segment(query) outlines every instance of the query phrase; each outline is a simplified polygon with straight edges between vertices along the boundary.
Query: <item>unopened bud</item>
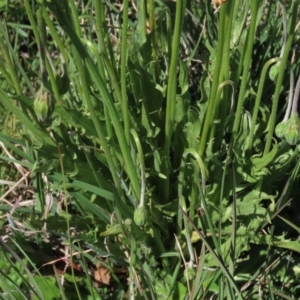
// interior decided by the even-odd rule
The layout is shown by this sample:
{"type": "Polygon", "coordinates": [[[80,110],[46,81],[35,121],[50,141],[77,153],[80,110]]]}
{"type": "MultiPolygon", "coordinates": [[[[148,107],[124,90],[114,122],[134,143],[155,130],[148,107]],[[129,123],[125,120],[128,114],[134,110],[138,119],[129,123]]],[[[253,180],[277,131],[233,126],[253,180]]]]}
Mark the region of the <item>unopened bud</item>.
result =
{"type": "Polygon", "coordinates": [[[287,142],[291,145],[296,145],[300,140],[300,120],[297,114],[293,114],[288,120],[286,123],[286,128],[284,136],[287,142]]]}
{"type": "Polygon", "coordinates": [[[139,207],[135,210],[134,215],[134,220],[136,224],[136,225],[141,226],[143,226],[145,223],[147,217],[147,213],[146,209],[142,206],[137,206],[139,207]]]}
{"type": "Polygon", "coordinates": [[[51,94],[47,89],[42,86],[38,91],[36,94],[35,99],[33,105],[34,106],[34,110],[39,121],[44,121],[49,117],[52,112],[53,108],[52,107],[53,103],[51,94]]]}
{"type": "Polygon", "coordinates": [[[287,126],[286,125],[286,121],[282,122],[281,122],[278,124],[277,125],[275,129],[275,133],[278,138],[283,138],[285,134],[287,126]]]}

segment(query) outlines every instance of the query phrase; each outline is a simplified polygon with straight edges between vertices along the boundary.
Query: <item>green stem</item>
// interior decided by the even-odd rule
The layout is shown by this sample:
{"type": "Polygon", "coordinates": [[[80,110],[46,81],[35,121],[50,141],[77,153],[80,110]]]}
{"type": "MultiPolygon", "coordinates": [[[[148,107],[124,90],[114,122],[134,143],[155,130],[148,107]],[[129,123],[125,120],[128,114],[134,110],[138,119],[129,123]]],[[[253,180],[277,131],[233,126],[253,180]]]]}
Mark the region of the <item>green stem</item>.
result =
{"type": "MultiPolygon", "coordinates": [[[[111,47],[111,42],[110,44],[109,39],[103,32],[107,32],[105,19],[104,12],[103,3],[100,1],[95,1],[95,20],[97,35],[98,40],[100,48],[100,52],[103,60],[111,81],[112,87],[114,91],[116,97],[116,101],[122,104],[122,95],[121,88],[119,83],[119,79],[114,66],[115,66],[113,57],[109,56],[107,48],[111,47]],[[106,43],[104,42],[106,37],[106,43]]],[[[98,64],[98,69],[103,68],[103,64],[98,64]]],[[[100,74],[101,74],[102,78],[106,78],[105,77],[101,70],[100,74]]]]}
{"type": "Polygon", "coordinates": [[[78,13],[77,14],[78,9],[77,9],[74,1],[72,0],[68,1],[64,0],[65,2],[70,4],[65,6],[67,7],[65,7],[68,11],[69,9],[71,10],[72,18],[73,25],[75,26],[75,31],[77,35],[77,36],[81,38],[82,36],[79,20],[78,13]]]}
{"type": "Polygon", "coordinates": [[[131,249],[130,253],[129,278],[129,299],[130,299],[134,300],[135,298],[134,284],[135,280],[135,276],[134,267],[136,263],[136,259],[137,243],[133,236],[132,238],[131,236],[131,242],[130,249],[131,249]]]}
{"type": "MultiPolygon", "coordinates": [[[[115,70],[113,66],[114,60],[109,59],[107,48],[107,44],[110,43],[108,38],[105,43],[105,37],[104,32],[107,32],[106,24],[105,20],[103,4],[102,1],[94,1],[95,9],[95,22],[96,28],[98,41],[100,49],[100,54],[96,53],[98,69],[101,77],[104,79],[105,75],[104,65],[105,64],[108,74],[111,80],[112,88],[115,94],[116,98],[119,103],[122,103],[122,95],[118,77],[115,70]],[[101,54],[102,60],[98,59],[101,54]],[[100,63],[104,61],[104,63],[100,63]]],[[[107,133],[109,138],[113,139],[114,135],[109,114],[109,111],[106,105],[104,105],[105,125],[106,123],[107,133]]],[[[113,153],[112,154],[113,156],[117,156],[113,153]]],[[[111,150],[114,151],[114,149],[111,150]]]]}
{"type": "Polygon", "coordinates": [[[95,13],[95,20],[96,32],[99,45],[101,54],[107,53],[107,50],[105,44],[104,30],[106,30],[106,23],[104,17],[104,12],[103,5],[102,1],[94,1],[95,13]]]}
{"type": "MultiPolygon", "coordinates": [[[[225,85],[222,93],[217,93],[213,114],[212,121],[216,119],[220,119],[220,122],[218,126],[213,126],[211,131],[210,138],[215,138],[214,146],[217,150],[219,148],[223,138],[223,134],[220,133],[219,130],[223,131],[224,129],[225,120],[227,116],[229,103],[231,102],[230,98],[229,87],[225,85]],[[218,128],[218,134],[215,134],[215,129],[218,128]]],[[[227,29],[222,31],[224,35],[224,39],[222,51],[221,69],[220,70],[219,82],[223,82],[229,79],[230,73],[230,67],[229,69],[230,61],[230,44],[232,32],[232,17],[234,8],[231,1],[230,1],[224,5],[225,14],[224,27],[222,27],[227,29]]]]}
{"type": "MultiPolygon", "coordinates": [[[[220,82],[222,82],[229,79],[230,71],[230,55],[231,57],[230,49],[230,45],[232,33],[232,26],[233,14],[234,10],[233,1],[229,1],[224,5],[225,11],[225,17],[224,28],[227,30],[224,30],[224,39],[223,54],[221,70],[220,75],[220,82]]],[[[226,101],[229,97],[228,96],[229,92],[229,88],[225,88],[224,93],[225,97],[224,98],[226,101]]],[[[221,112],[226,113],[227,109],[221,109],[221,112]]],[[[226,104],[225,107],[227,106],[226,104]]]]}
{"type": "Polygon", "coordinates": [[[266,139],[266,142],[263,157],[270,151],[272,140],[273,135],[276,123],[277,112],[279,100],[279,98],[281,91],[285,68],[293,41],[295,33],[295,27],[297,18],[298,6],[297,1],[293,1],[292,12],[290,19],[288,30],[288,36],[285,49],[283,54],[277,79],[275,91],[273,101],[272,109],[269,121],[268,132],[266,139]]]}
{"type": "Polygon", "coordinates": [[[260,0],[253,0],[251,3],[251,21],[249,30],[247,38],[247,47],[245,55],[244,66],[240,91],[237,104],[235,120],[234,119],[233,132],[233,138],[235,138],[238,132],[238,130],[242,114],[242,109],[244,104],[247,84],[248,82],[250,67],[251,61],[254,42],[254,38],[256,27],[256,20],[258,9],[259,4],[260,0]]]}
{"type": "Polygon", "coordinates": [[[45,87],[49,88],[48,83],[48,75],[47,73],[45,59],[46,61],[46,33],[45,22],[43,16],[43,12],[44,8],[41,4],[37,11],[37,21],[39,32],[39,34],[40,38],[38,48],[39,46],[40,58],[40,69],[42,81],[42,83],[45,87]]]}
{"type": "Polygon", "coordinates": [[[166,108],[165,129],[164,159],[163,170],[162,168],[163,173],[166,177],[162,189],[163,197],[165,202],[167,202],[169,197],[169,189],[170,181],[169,183],[170,165],[170,149],[173,131],[174,131],[175,108],[176,102],[176,93],[177,83],[176,79],[177,75],[177,66],[179,49],[180,43],[180,39],[183,21],[186,3],[186,0],[178,0],[176,3],[176,8],[175,25],[172,44],[172,52],[170,66],[168,75],[167,100],[166,108]]]}
{"type": "Polygon", "coordinates": [[[274,58],[265,63],[265,64],[263,68],[259,82],[258,90],[256,96],[255,103],[252,115],[251,124],[249,135],[249,144],[248,148],[250,152],[252,151],[254,138],[255,128],[256,123],[258,114],[264,85],[267,72],[270,65],[281,60],[280,58],[274,58]]]}
{"type": "MultiPolygon", "coordinates": [[[[190,263],[191,265],[195,263],[194,249],[193,248],[191,240],[191,234],[192,230],[190,225],[187,219],[183,217],[183,221],[185,230],[185,235],[189,253],[190,257],[190,263]]],[[[181,209],[186,213],[187,213],[187,209],[185,200],[184,196],[181,196],[179,199],[181,209]]]]}
{"type": "Polygon", "coordinates": [[[122,33],[121,56],[121,60],[120,73],[121,81],[122,103],[121,101],[122,107],[125,136],[128,146],[130,143],[130,122],[129,113],[128,102],[127,93],[126,78],[127,56],[127,45],[128,45],[127,41],[128,19],[128,0],[124,0],[123,3],[123,16],[122,33]]]}
{"type": "Polygon", "coordinates": [[[202,130],[199,148],[199,154],[202,158],[205,148],[209,132],[211,128],[211,123],[213,119],[215,109],[215,105],[218,100],[217,98],[217,94],[219,82],[222,60],[224,42],[224,38],[225,34],[224,35],[225,15],[226,17],[225,5],[222,5],[218,27],[219,32],[218,35],[218,45],[216,55],[215,69],[214,69],[212,86],[210,96],[202,130]]]}
{"type": "Polygon", "coordinates": [[[135,130],[136,129],[131,129],[131,133],[135,142],[137,148],[140,166],[141,174],[141,191],[139,207],[140,206],[144,208],[145,204],[145,199],[146,183],[145,164],[144,159],[144,155],[141,143],[137,133],[135,130]]]}
{"type": "MultiPolygon", "coordinates": [[[[199,169],[196,163],[194,161],[193,163],[194,173],[192,177],[193,177],[193,181],[191,189],[190,201],[189,210],[189,217],[194,221],[195,211],[200,207],[198,206],[199,202],[198,184],[199,182],[199,169]]],[[[205,186],[206,182],[205,178],[201,178],[202,187],[203,185],[204,187],[203,191],[205,194],[205,186]]]]}
{"type": "Polygon", "coordinates": [[[171,13],[169,8],[166,8],[166,27],[167,37],[168,53],[169,61],[171,61],[172,47],[172,22],[171,13]]]}
{"type": "MultiPolygon", "coordinates": [[[[101,54],[108,58],[107,59],[106,66],[108,62],[112,67],[117,65],[115,63],[114,55],[109,55],[112,51],[111,52],[112,47],[109,35],[108,34],[109,30],[107,28],[107,24],[106,24],[104,8],[102,1],[100,1],[96,0],[95,2],[94,0],[95,14],[95,19],[96,31],[99,44],[100,48],[101,54]],[[105,42],[106,39],[106,44],[105,42]]],[[[113,70],[116,75],[116,71],[114,68],[113,70]]]]}
{"type": "Polygon", "coordinates": [[[149,22],[151,34],[152,50],[152,57],[154,62],[155,68],[155,83],[159,76],[159,72],[158,67],[159,67],[157,59],[157,35],[155,17],[155,4],[154,0],[149,0],[149,9],[148,7],[149,15],[149,22]]]}

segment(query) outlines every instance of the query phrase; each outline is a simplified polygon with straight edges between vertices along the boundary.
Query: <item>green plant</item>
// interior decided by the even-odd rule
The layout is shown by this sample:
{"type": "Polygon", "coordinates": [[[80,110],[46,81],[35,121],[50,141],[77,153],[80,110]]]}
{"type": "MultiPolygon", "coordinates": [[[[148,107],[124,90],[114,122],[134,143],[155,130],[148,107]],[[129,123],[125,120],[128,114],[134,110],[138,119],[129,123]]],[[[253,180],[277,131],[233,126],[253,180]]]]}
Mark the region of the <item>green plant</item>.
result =
{"type": "MultiPolygon", "coordinates": [[[[3,151],[0,160],[27,169],[35,198],[27,208],[3,195],[0,210],[9,213],[1,231],[7,230],[10,238],[1,244],[3,249],[11,248],[10,255],[29,264],[25,267],[35,276],[23,277],[16,290],[25,296],[31,293],[28,281],[49,287],[56,296],[59,288],[64,298],[97,299],[195,299],[248,299],[259,294],[265,299],[292,299],[299,296],[297,264],[300,248],[298,244],[298,210],[295,198],[299,192],[296,182],[299,178],[298,110],[299,80],[294,88],[294,74],[299,74],[299,56],[295,45],[299,37],[299,1],[266,2],[235,0],[221,1],[217,12],[208,2],[186,1],[86,1],[25,1],[20,20],[12,19],[11,10],[20,6],[18,0],[1,9],[10,22],[1,22],[0,37],[1,115],[9,111],[4,124],[15,123],[10,132],[2,124],[0,139],[3,151]],[[48,273],[39,267],[52,261],[58,249],[64,249],[65,272],[59,275],[57,265],[53,263],[55,271],[48,273]],[[49,247],[51,251],[39,261],[34,261],[29,254],[49,247]],[[23,42],[26,46],[27,57],[20,63],[18,53],[23,42]],[[117,271],[117,267],[126,270],[124,281],[117,271]],[[274,128],[284,113],[283,126],[274,128]],[[286,107],[285,94],[289,90],[289,101],[286,107]],[[107,281],[110,274],[112,278],[109,289],[107,281]],[[293,119],[292,127],[286,128],[293,119]]],[[[4,275],[1,298],[7,295],[12,281],[4,275]]],[[[42,289],[35,295],[40,299],[46,299],[42,289]]],[[[19,297],[10,293],[11,300],[19,297]]]]}

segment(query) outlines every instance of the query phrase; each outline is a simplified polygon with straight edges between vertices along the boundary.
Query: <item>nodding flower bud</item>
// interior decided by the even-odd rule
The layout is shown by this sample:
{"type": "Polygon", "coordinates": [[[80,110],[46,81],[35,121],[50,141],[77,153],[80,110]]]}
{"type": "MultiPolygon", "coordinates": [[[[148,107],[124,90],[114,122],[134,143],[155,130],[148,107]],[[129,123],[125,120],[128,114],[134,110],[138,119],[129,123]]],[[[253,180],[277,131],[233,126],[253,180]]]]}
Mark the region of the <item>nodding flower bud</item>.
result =
{"type": "Polygon", "coordinates": [[[41,87],[38,91],[35,96],[35,99],[33,104],[34,108],[34,110],[38,119],[39,120],[44,122],[51,114],[53,110],[53,101],[51,93],[43,86],[41,86],[41,87]]]}
{"type": "Polygon", "coordinates": [[[291,116],[285,124],[285,131],[284,136],[287,142],[291,145],[296,145],[300,140],[300,120],[298,116],[298,114],[292,114],[291,116]]]}
{"type": "Polygon", "coordinates": [[[143,226],[145,224],[147,216],[147,212],[145,208],[142,206],[137,206],[139,207],[135,210],[134,215],[134,222],[139,226],[143,226]]]}
{"type": "Polygon", "coordinates": [[[275,129],[275,133],[278,138],[283,138],[285,134],[286,130],[286,121],[282,121],[284,122],[280,122],[279,125],[278,123],[275,129]]]}

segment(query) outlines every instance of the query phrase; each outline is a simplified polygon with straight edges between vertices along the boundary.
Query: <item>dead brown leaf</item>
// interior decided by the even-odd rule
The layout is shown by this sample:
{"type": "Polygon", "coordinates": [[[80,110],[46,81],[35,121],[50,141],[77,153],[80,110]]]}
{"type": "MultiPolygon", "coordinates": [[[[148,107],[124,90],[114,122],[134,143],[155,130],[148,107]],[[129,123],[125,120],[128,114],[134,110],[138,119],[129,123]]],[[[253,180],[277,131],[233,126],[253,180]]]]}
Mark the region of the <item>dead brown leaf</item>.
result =
{"type": "Polygon", "coordinates": [[[102,284],[104,284],[109,285],[111,277],[110,271],[100,263],[96,265],[98,266],[97,267],[94,271],[94,279],[97,283],[102,284]]]}

